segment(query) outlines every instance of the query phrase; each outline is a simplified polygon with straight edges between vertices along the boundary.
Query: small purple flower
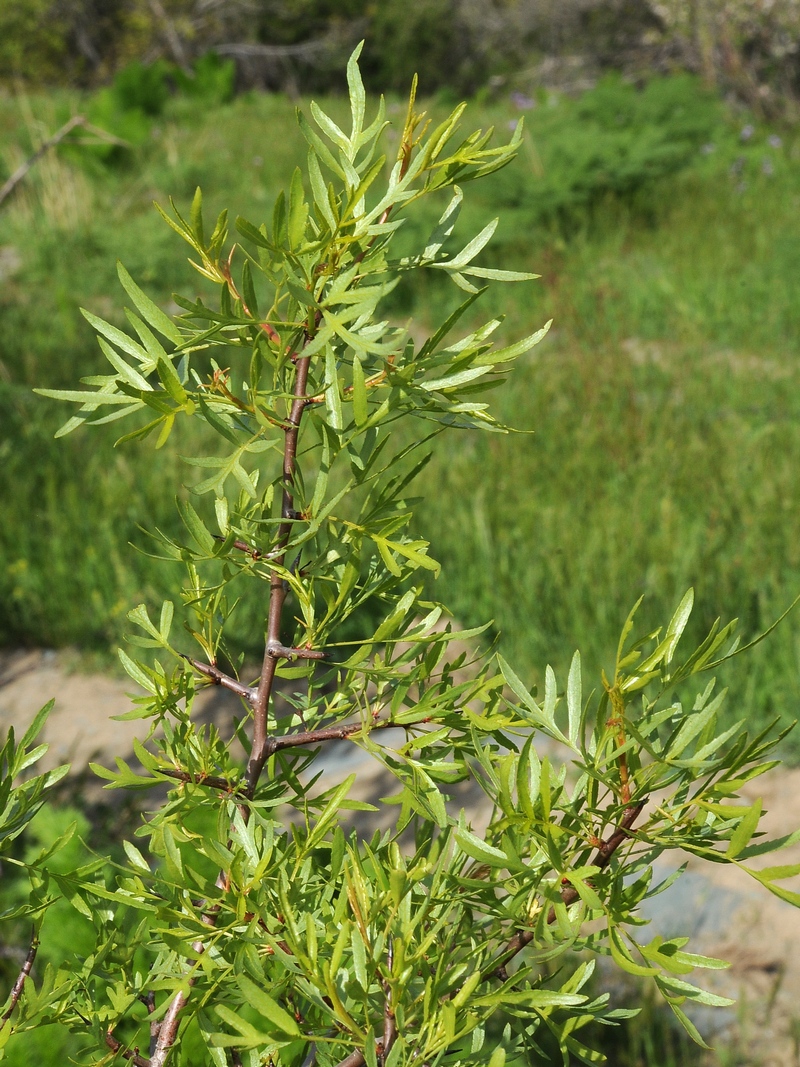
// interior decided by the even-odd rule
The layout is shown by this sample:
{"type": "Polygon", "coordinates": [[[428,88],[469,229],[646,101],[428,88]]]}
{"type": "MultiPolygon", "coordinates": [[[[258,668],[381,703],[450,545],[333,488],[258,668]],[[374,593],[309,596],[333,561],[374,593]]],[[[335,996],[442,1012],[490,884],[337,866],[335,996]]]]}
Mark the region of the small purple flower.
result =
{"type": "Polygon", "coordinates": [[[774,173],[774,166],[771,160],[767,158],[762,159],[761,169],[763,174],[767,176],[772,176],[774,173]]]}
{"type": "Polygon", "coordinates": [[[745,163],[745,159],[743,156],[739,156],[731,165],[730,172],[732,176],[738,176],[743,170],[745,163]]]}
{"type": "Polygon", "coordinates": [[[529,110],[535,107],[535,101],[530,97],[523,93],[518,91],[511,92],[511,101],[518,110],[529,110]]]}
{"type": "Polygon", "coordinates": [[[742,129],[740,133],[740,137],[741,141],[745,142],[749,140],[753,135],[755,131],[755,127],[751,124],[746,124],[742,129]]]}
{"type": "Polygon", "coordinates": [[[516,119],[512,119],[508,121],[508,130],[515,131],[520,121],[516,119]]]}
{"type": "Polygon", "coordinates": [[[703,145],[700,150],[703,155],[709,155],[713,153],[716,149],[715,144],[709,142],[703,145]]]}
{"type": "Polygon", "coordinates": [[[770,147],[777,149],[782,147],[782,139],[778,135],[772,134],[768,139],[768,143],[770,147]]]}

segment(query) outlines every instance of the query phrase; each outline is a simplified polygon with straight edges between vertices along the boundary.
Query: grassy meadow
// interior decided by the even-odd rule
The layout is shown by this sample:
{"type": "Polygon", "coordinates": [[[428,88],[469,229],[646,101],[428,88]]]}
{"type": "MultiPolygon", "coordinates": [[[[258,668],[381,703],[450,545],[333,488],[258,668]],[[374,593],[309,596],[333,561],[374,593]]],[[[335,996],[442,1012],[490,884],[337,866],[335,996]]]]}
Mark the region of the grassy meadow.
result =
{"type": "MultiPolygon", "coordinates": [[[[612,82],[577,102],[548,97],[475,101],[464,127],[495,124],[504,137],[525,110],[525,146],[514,166],[471,188],[457,234],[463,242],[498,213],[502,224],[482,262],[541,272],[538,283],[494,288],[482,297],[474,317],[506,316],[498,335],[511,339],[554,319],[549,339],[527,356],[493,402],[504,420],[525,434],[446,434],[421,480],[419,526],[445,567],[434,592],[464,625],[493,618],[505,654],[527,678],[538,678],[550,661],[562,678],[577,646],[592,677],[612,660],[620,625],[643,592],[642,620],[654,625],[666,620],[688,585],[696,587],[695,636],[718,615],[740,617],[746,638],[761,632],[800,592],[800,137],[727,111],[684,79],[673,79],[631,118],[632,92],[612,82]],[[685,102],[671,112],[658,104],[672,92],[685,102]]],[[[174,291],[212,296],[186,261],[185,248],[151,206],[172,196],[182,210],[201,184],[209,216],[225,206],[259,224],[305,154],[291,102],[279,96],[247,95],[203,113],[196,103],[176,97],[153,123],[146,144],[110,160],[89,145],[46,157],[0,213],[0,642],[106,650],[120,637],[129,607],[171,593],[175,572],[128,545],[148,546],[139,526],[176,530],[173,486],[194,476],[181,462],[179,434],[155,458],[149,443],[112,448],[114,426],[52,439],[68,412],[31,394],[32,386],[73,387],[79,376],[103,372],[103,358],[78,307],[123,325],[116,259],[166,308],[174,291]]],[[[800,693],[800,617],[797,612],[763,645],[725,669],[733,717],[794,719],[800,693]]],[[[36,135],[56,129],[75,100],[53,96],[0,100],[0,153],[7,173],[25,157],[36,135]]],[[[391,294],[386,313],[420,337],[458,300],[458,291],[426,275],[391,294]]],[[[262,640],[254,604],[241,634],[254,653],[262,640]]],[[[428,217],[407,223],[411,234],[435,221],[428,217]]],[[[402,119],[400,102],[390,104],[390,118],[402,119]]]]}

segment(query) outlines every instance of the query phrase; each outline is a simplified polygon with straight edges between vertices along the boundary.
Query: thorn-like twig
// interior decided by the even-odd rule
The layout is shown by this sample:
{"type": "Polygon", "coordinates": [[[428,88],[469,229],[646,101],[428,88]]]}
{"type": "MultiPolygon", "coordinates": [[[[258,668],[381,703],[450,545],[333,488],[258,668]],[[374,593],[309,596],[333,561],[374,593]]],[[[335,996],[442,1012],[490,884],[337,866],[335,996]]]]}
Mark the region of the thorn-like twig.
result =
{"type": "Polygon", "coordinates": [[[285,659],[292,661],[299,659],[312,660],[324,660],[326,657],[326,653],[322,651],[304,648],[298,648],[286,646],[279,643],[270,643],[267,647],[267,654],[274,659],[285,659]]]}
{"type": "MultiPolygon", "coordinates": [[[[275,551],[269,552],[265,552],[248,544],[247,542],[237,539],[232,542],[232,547],[248,555],[256,561],[275,558],[279,553],[275,551]]],[[[214,539],[221,542],[226,540],[222,535],[214,534],[214,539]]]]}
{"type": "Polygon", "coordinates": [[[113,1033],[110,1029],[106,1031],[105,1038],[106,1045],[114,1052],[121,1055],[136,1067],[151,1067],[151,1060],[146,1057],[140,1055],[138,1049],[131,1050],[126,1048],[114,1037],[113,1033]]]}
{"type": "MultiPolygon", "coordinates": [[[[150,1045],[149,1050],[151,1057],[154,1052],[160,1030],[161,1024],[160,1020],[155,1020],[151,1019],[149,1027],[150,1031],[150,1045]]],[[[146,1007],[149,1015],[152,1016],[156,1009],[155,995],[153,991],[149,991],[146,995],[140,996],[139,999],[146,1007]]]]}
{"type": "Polygon", "coordinates": [[[24,961],[13,987],[10,996],[9,1004],[6,1010],[0,1018],[0,1029],[10,1018],[22,994],[25,981],[30,975],[39,948],[39,941],[35,928],[32,933],[30,945],[24,961]]]}
{"type": "Polygon", "coordinates": [[[204,773],[192,774],[181,770],[168,768],[169,769],[159,768],[159,773],[181,782],[205,786],[209,788],[234,794],[244,790],[244,786],[235,783],[225,778],[208,775],[204,773]]]}
{"type": "Polygon", "coordinates": [[[206,664],[187,655],[183,655],[184,659],[197,671],[209,679],[214,684],[232,691],[252,705],[256,695],[256,689],[242,683],[221,671],[214,665],[206,664]]]}
{"type": "MultiPolygon", "coordinates": [[[[344,740],[364,730],[365,725],[361,722],[298,733],[269,738],[267,742],[268,757],[278,751],[289,748],[311,745],[325,742],[331,740],[344,740]]],[[[388,720],[379,720],[366,727],[368,730],[389,728],[399,726],[395,722],[388,720]]],[[[403,723],[401,728],[407,728],[417,724],[413,723],[403,723]]]]}

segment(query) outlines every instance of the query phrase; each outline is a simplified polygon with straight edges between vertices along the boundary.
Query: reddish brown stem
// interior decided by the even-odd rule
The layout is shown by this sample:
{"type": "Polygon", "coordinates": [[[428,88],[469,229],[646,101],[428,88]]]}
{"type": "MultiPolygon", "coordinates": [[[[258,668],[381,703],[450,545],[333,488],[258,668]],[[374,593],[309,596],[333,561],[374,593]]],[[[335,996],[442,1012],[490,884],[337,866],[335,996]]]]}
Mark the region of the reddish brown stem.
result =
{"type": "MultiPolygon", "coordinates": [[[[267,742],[268,756],[284,749],[321,743],[331,740],[341,740],[349,738],[365,729],[363,723],[360,722],[337,726],[271,738],[267,742]]],[[[395,727],[400,725],[388,720],[375,721],[368,729],[381,729],[395,727]]],[[[417,723],[401,724],[401,728],[407,728],[417,723]]]]}
{"type": "MultiPolygon", "coordinates": [[[[252,703],[254,715],[253,745],[246,776],[248,796],[253,795],[269,753],[267,724],[268,710],[278,658],[274,651],[285,648],[280,638],[282,611],[286,595],[284,580],[278,570],[273,570],[270,579],[270,598],[266,645],[259,684],[252,703]]],[[[307,402],[307,383],[311,357],[300,356],[297,361],[292,404],[285,431],[283,470],[282,521],[278,530],[276,563],[282,568],[285,562],[286,547],[290,538],[295,513],[293,487],[300,425],[307,402]]]]}
{"type": "MultiPolygon", "coordinates": [[[[391,1000],[391,992],[389,982],[383,982],[385,995],[384,1018],[384,1026],[381,1061],[385,1062],[391,1050],[397,1035],[396,1019],[391,1000]]],[[[390,973],[393,965],[393,941],[390,939],[387,957],[387,966],[390,973]]]]}
{"type": "Polygon", "coordinates": [[[365,1060],[363,1053],[359,1049],[355,1049],[336,1066],[339,1067],[363,1067],[365,1060]]]}
{"type": "MultiPolygon", "coordinates": [[[[644,807],[644,800],[625,810],[619,826],[609,838],[600,845],[591,863],[600,869],[605,868],[620,845],[629,837],[632,826],[644,807]]],[[[502,980],[507,979],[506,964],[533,940],[534,931],[529,929],[519,931],[513,935],[500,960],[490,967],[489,972],[502,980]]],[[[566,885],[561,891],[562,900],[567,907],[580,897],[577,891],[572,885],[566,885]]],[[[549,925],[556,921],[555,909],[551,908],[547,919],[549,925]]]]}
{"type": "Polygon", "coordinates": [[[196,670],[208,678],[214,684],[228,689],[253,705],[256,695],[256,690],[227,675],[214,665],[206,664],[187,655],[182,656],[196,670]]]}
{"type": "Polygon", "coordinates": [[[285,659],[291,661],[299,659],[322,661],[326,658],[326,653],[322,651],[307,648],[293,647],[286,646],[279,643],[267,645],[267,653],[275,659],[285,659]]]}
{"type": "MultiPolygon", "coordinates": [[[[267,553],[248,544],[247,542],[237,539],[232,542],[232,547],[247,554],[255,561],[274,558],[278,553],[267,553]]],[[[225,538],[218,534],[213,536],[217,541],[224,542],[225,538]]]]}
{"type": "MultiPolygon", "coordinates": [[[[137,1067],[163,1067],[177,1036],[180,1023],[180,1017],[188,998],[188,991],[194,984],[195,978],[187,977],[187,991],[180,990],[174,997],[167,1012],[161,1022],[150,1060],[137,1067]]],[[[203,953],[205,945],[198,940],[192,943],[193,950],[199,954],[203,953]]],[[[202,918],[207,925],[214,926],[215,913],[210,913],[202,918]]]]}
{"type": "Polygon", "coordinates": [[[105,1035],[105,1040],[106,1044],[113,1052],[121,1055],[136,1067],[152,1067],[152,1061],[146,1057],[140,1056],[138,1049],[132,1050],[126,1049],[122,1045],[114,1036],[111,1030],[108,1030],[105,1035]]]}
{"type": "Polygon", "coordinates": [[[176,769],[160,769],[159,773],[181,782],[205,786],[209,788],[233,794],[242,791],[244,787],[238,785],[230,780],[201,773],[193,775],[187,772],[176,769]]]}
{"type": "Polygon", "coordinates": [[[11,992],[9,1005],[0,1019],[0,1029],[10,1018],[21,997],[25,981],[30,975],[38,951],[39,943],[35,928],[32,933],[30,945],[27,954],[11,992]]]}

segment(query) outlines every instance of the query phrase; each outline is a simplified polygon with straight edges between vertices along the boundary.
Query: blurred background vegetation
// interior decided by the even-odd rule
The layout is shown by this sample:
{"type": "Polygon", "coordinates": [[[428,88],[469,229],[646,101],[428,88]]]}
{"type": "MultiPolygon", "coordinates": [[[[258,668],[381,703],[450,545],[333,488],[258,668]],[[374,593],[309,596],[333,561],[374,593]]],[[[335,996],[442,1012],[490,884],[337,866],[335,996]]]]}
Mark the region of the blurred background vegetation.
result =
{"type": "MultiPolygon", "coordinates": [[[[504,438],[449,437],[425,475],[419,524],[445,565],[437,591],[464,624],[494,618],[507,654],[534,680],[548,661],[562,669],[577,646],[591,672],[607,664],[622,620],[642,591],[647,621],[660,622],[691,583],[698,589],[697,631],[718,615],[740,615],[747,636],[765,628],[800,590],[800,440],[796,361],[800,332],[800,143],[793,120],[800,59],[791,46],[797,4],[756,5],[607,3],[329,2],[322,0],[147,1],[0,0],[0,65],[7,87],[0,99],[1,165],[8,176],[74,113],[125,143],[75,136],[43,156],[0,209],[0,643],[107,650],[120,638],[130,604],[169,594],[175,575],[128,542],[148,547],[138,525],[175,529],[173,487],[192,478],[172,443],[157,456],[135,445],[112,450],[113,428],[52,440],[65,413],[30,394],[32,385],[67,386],[104,365],[79,306],[124,325],[114,263],[118,257],[164,307],[176,292],[203,291],[181,245],[151,207],[171,194],[184,208],[199,183],[211,211],[226,206],[258,223],[304,153],[290,98],[315,86],[335,112],[343,54],[358,34],[368,33],[366,66],[373,86],[389,86],[391,114],[403,107],[391,90],[408,82],[416,65],[434,118],[460,93],[472,92],[471,122],[506,129],[525,116],[526,134],[518,163],[468,191],[464,234],[498,213],[502,219],[490,256],[543,274],[541,282],[489,294],[474,315],[502,312],[508,338],[555,318],[550,339],[534,351],[496,402],[508,423],[535,433],[504,438]]],[[[726,678],[736,693],[730,714],[792,719],[797,708],[800,623],[791,620],[726,678]]],[[[428,277],[393,293],[387,312],[423,336],[458,296],[428,277]]],[[[240,638],[254,655],[261,641],[260,605],[250,604],[240,615],[240,638]]],[[[407,241],[416,238],[433,219],[408,222],[407,241]]]]}
{"type": "MultiPolygon", "coordinates": [[[[313,91],[337,114],[345,56],[365,36],[364,71],[372,90],[389,92],[389,117],[401,119],[403,93],[415,69],[434,119],[464,95],[473,98],[467,122],[507,130],[525,116],[523,148],[515,165],[468,190],[460,233],[472,234],[496,214],[502,219],[486,263],[539,271],[539,283],[489,291],[474,317],[506,316],[499,333],[510,339],[555,319],[549,339],[526,358],[495,403],[502,418],[526,435],[449,435],[422,478],[419,524],[445,568],[435,590],[465,626],[493,618],[507,657],[533,682],[550,661],[563,677],[574,648],[580,647],[588,674],[609,666],[621,622],[643,591],[645,621],[662,622],[690,584],[696,587],[695,636],[718,615],[741,617],[746,637],[762,631],[800,591],[800,289],[800,4],[795,0],[91,0],[0,0],[0,185],[74,114],[114,136],[103,142],[82,127],[38,162],[0,207],[0,646],[71,646],[103,656],[121,639],[131,605],[174,595],[174,572],[128,544],[149,547],[141,526],[177,533],[173,486],[192,481],[176,434],[157,455],[141,444],[113,449],[113,426],[53,440],[65,412],[30,393],[33,386],[73,386],[80,375],[103,372],[104,360],[79,306],[125,326],[115,268],[117,257],[161,305],[174,311],[173,292],[212,297],[186,261],[184,248],[151,207],[172,195],[183,210],[201,184],[210,214],[224,206],[259,223],[305,153],[293,112],[313,91]]],[[[732,691],[731,717],[794,719],[800,692],[799,615],[724,675],[732,691]]],[[[458,293],[429,275],[393,292],[386,313],[421,338],[458,300],[458,293]]],[[[642,1026],[624,1032],[610,1053],[619,1065],[691,1063],[692,1055],[649,1008],[642,1026]]],[[[243,605],[239,638],[254,656],[261,645],[260,604],[243,605]]],[[[75,1048],[43,1033],[38,1062],[62,1062],[75,1048]]],[[[408,243],[426,231],[434,216],[408,221],[408,243]]],[[[52,810],[34,831],[45,841],[55,824],[52,810]]],[[[115,835],[81,825],[100,848],[115,835]]],[[[14,885],[6,884],[0,904],[13,903],[14,885]]],[[[800,753],[800,737],[784,750],[794,760],[800,753]]]]}

